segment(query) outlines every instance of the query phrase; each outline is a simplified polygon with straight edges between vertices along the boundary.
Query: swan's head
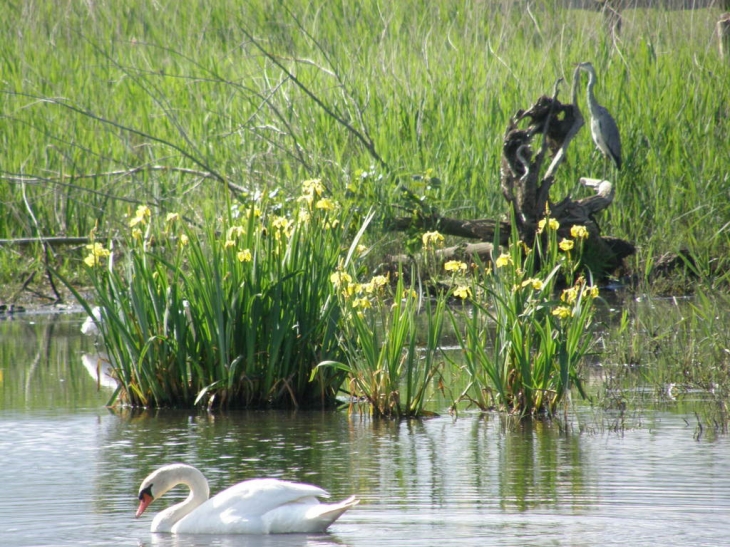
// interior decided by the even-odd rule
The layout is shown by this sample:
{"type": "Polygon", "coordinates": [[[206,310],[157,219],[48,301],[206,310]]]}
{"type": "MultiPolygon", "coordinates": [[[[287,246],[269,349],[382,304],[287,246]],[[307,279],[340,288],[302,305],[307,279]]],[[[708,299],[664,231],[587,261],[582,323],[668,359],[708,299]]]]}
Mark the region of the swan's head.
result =
{"type": "Polygon", "coordinates": [[[200,472],[192,466],[181,464],[169,464],[158,469],[149,475],[141,484],[138,497],[140,501],[135,517],[137,518],[142,515],[149,505],[155,500],[161,497],[168,491],[179,484],[186,484],[191,486],[191,481],[200,480],[205,484],[205,493],[207,499],[207,482],[200,472]]]}

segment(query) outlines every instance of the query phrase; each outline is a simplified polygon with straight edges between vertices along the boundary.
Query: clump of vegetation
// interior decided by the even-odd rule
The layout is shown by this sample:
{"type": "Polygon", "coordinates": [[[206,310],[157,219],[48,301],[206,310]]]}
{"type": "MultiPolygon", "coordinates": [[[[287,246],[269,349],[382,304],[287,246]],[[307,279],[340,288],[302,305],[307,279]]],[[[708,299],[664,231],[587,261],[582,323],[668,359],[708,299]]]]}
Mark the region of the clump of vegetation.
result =
{"type": "Polygon", "coordinates": [[[463,364],[453,361],[467,375],[469,381],[460,398],[469,401],[481,409],[495,408],[520,415],[555,415],[573,387],[585,398],[580,373],[581,360],[590,349],[593,339],[590,330],[598,288],[589,284],[583,275],[576,276],[582,245],[587,233],[584,226],[571,227],[573,238],[557,241],[558,222],[551,218],[541,220],[539,231],[543,237],[536,238],[532,249],[514,237],[508,251],[495,258],[492,266],[475,268],[472,287],[467,293],[471,307],[450,313],[463,353],[463,364]],[[568,284],[557,297],[557,289],[560,283],[568,284]]]}
{"type": "Polygon", "coordinates": [[[347,374],[347,390],[351,403],[364,399],[374,417],[421,417],[430,394],[429,388],[433,379],[441,376],[442,362],[439,358],[442,328],[445,315],[445,298],[440,297],[434,302],[426,298],[412,284],[407,286],[399,272],[394,284],[385,276],[379,275],[364,283],[357,282],[357,267],[343,268],[333,274],[332,281],[343,310],[340,317],[340,337],[346,360],[341,362],[323,362],[320,367],[337,369],[347,374]]]}
{"type": "MultiPolygon", "coordinates": [[[[302,195],[285,210],[275,211],[264,203],[233,206],[202,232],[186,227],[177,213],[158,221],[147,206],[138,207],[122,249],[110,249],[97,241],[90,245],[86,261],[94,288],[93,301],[102,309],[100,328],[106,350],[121,385],[113,400],[137,406],[191,406],[198,403],[230,407],[253,406],[331,406],[344,374],[336,369],[321,369],[309,379],[311,371],[321,361],[341,356],[337,327],[339,307],[331,292],[330,276],[337,266],[342,242],[348,228],[336,202],[324,195],[324,187],[318,179],[304,182],[302,195]]],[[[91,303],[77,293],[77,297],[91,313],[91,303]]]]}
{"type": "Polygon", "coordinates": [[[698,428],[704,428],[704,432],[726,433],[730,421],[727,402],[730,395],[730,337],[725,326],[729,318],[730,303],[726,295],[718,294],[709,295],[703,290],[698,290],[692,299],[687,297],[658,299],[640,298],[633,302],[626,302],[616,325],[612,325],[602,334],[600,352],[602,380],[596,394],[596,403],[605,408],[638,408],[656,406],[697,415],[698,428]]]}

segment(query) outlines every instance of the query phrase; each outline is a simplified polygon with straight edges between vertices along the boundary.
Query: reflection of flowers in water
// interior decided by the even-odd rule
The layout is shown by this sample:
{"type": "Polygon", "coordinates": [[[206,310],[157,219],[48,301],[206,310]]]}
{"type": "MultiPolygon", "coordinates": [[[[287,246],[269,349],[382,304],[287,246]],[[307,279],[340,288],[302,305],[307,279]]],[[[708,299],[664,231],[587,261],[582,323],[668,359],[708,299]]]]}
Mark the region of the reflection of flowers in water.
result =
{"type": "Polygon", "coordinates": [[[97,384],[98,386],[113,389],[117,388],[118,384],[117,380],[113,377],[113,368],[107,355],[103,353],[97,354],[86,354],[82,355],[82,363],[84,367],[97,384]]]}

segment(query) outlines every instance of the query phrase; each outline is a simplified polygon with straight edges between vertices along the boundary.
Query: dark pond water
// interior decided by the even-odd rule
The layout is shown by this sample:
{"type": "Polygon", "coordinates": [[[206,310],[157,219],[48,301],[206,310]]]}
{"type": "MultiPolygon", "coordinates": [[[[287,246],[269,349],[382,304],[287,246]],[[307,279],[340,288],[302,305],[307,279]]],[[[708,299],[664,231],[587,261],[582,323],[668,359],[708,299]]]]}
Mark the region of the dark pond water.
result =
{"type": "MultiPolygon", "coordinates": [[[[419,422],[384,423],[340,412],[245,412],[210,415],[169,412],[135,413],[104,408],[110,389],[99,386],[85,367],[81,356],[94,350],[93,340],[77,334],[83,318],[78,315],[30,316],[0,323],[0,469],[3,491],[0,501],[0,546],[142,545],[177,546],[359,546],[574,545],[721,545],[730,535],[730,440],[723,436],[695,438],[695,417],[678,411],[645,411],[630,420],[632,428],[611,432],[604,417],[586,408],[563,423],[515,425],[497,415],[461,414],[457,420],[447,415],[419,422]],[[328,534],[313,536],[230,537],[153,535],[149,531],[152,514],[134,520],[138,485],[151,470],[173,460],[197,465],[209,478],[212,492],[253,476],[272,476],[318,484],[330,491],[335,500],[357,493],[362,503],[335,522],[328,534]]],[[[185,496],[182,491],[154,503],[151,513],[185,496]]]]}

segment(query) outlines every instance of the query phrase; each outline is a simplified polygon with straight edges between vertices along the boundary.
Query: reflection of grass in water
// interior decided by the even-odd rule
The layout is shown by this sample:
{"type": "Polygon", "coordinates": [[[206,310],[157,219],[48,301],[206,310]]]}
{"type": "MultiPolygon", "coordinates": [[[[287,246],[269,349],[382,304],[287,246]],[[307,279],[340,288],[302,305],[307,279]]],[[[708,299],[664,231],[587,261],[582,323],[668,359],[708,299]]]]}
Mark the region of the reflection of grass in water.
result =
{"type": "Polygon", "coordinates": [[[0,409],[48,409],[49,405],[62,410],[84,407],[97,407],[104,403],[109,393],[100,390],[81,364],[81,355],[92,349],[92,340],[79,332],[77,322],[69,320],[66,314],[29,314],[0,322],[0,409]]]}
{"type": "Polygon", "coordinates": [[[725,434],[728,428],[728,396],[730,392],[730,335],[725,326],[730,318],[730,300],[726,295],[718,294],[709,295],[702,290],[691,299],[657,299],[632,303],[630,308],[625,309],[617,326],[609,331],[605,337],[602,363],[603,379],[597,398],[602,407],[612,409],[646,407],[672,409],[697,416],[697,437],[706,436],[709,431],[725,434]]]}

